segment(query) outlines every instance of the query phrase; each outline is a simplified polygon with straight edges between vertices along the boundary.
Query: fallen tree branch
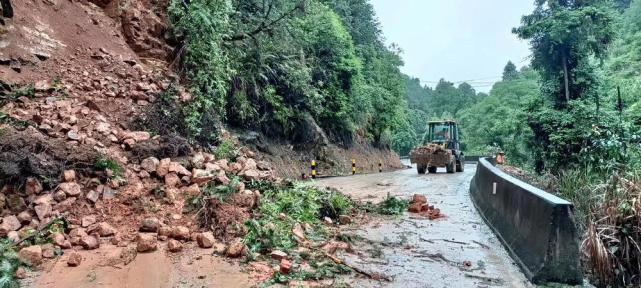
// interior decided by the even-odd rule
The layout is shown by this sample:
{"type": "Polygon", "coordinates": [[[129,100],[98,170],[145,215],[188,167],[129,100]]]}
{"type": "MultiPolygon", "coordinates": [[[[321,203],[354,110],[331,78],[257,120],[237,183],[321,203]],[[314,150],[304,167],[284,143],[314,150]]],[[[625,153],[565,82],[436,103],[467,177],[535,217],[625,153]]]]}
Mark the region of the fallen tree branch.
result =
{"type": "Polygon", "coordinates": [[[329,258],[337,264],[346,266],[347,267],[353,270],[374,280],[384,280],[390,282],[392,282],[392,278],[386,275],[376,272],[369,272],[362,269],[346,263],[342,260],[333,255],[329,254],[330,253],[325,253],[325,256],[329,258]]]}

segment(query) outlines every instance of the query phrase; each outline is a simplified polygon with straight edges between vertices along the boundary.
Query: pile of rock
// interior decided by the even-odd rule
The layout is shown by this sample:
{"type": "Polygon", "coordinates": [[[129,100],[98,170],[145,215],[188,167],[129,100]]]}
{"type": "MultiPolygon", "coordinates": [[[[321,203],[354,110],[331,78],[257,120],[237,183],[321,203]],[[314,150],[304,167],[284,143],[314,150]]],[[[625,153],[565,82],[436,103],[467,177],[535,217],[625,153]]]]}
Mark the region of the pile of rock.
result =
{"type": "Polygon", "coordinates": [[[414,194],[409,206],[408,211],[413,213],[417,213],[432,220],[444,217],[441,213],[440,209],[436,208],[432,205],[429,205],[427,199],[424,195],[414,194]]]}
{"type": "MultiPolygon", "coordinates": [[[[131,165],[132,171],[136,172],[141,179],[153,179],[160,180],[164,185],[164,191],[168,199],[172,201],[176,199],[182,193],[191,196],[195,196],[199,194],[202,187],[213,183],[219,185],[227,185],[231,182],[230,177],[233,175],[241,176],[244,181],[263,180],[275,180],[275,173],[268,164],[262,161],[257,162],[248,156],[254,156],[253,152],[245,149],[241,149],[245,151],[242,156],[237,157],[236,161],[230,163],[227,159],[216,160],[212,154],[201,152],[196,153],[188,159],[173,159],[169,158],[161,159],[150,157],[142,160],[139,165],[131,165]],[[191,168],[191,170],[186,168],[186,166],[191,168]]],[[[261,194],[254,191],[246,190],[243,182],[239,182],[235,187],[237,193],[256,195],[261,194]]]]}
{"type": "Polygon", "coordinates": [[[37,230],[42,228],[57,216],[61,215],[72,207],[72,206],[79,198],[83,197],[83,190],[81,185],[76,182],[76,174],[74,170],[65,170],[63,177],[64,182],[60,183],[55,190],[47,191],[44,190],[41,181],[34,177],[28,177],[24,184],[24,191],[14,191],[15,187],[8,185],[4,186],[0,192],[0,212],[5,214],[0,225],[0,237],[7,237],[17,242],[29,235],[31,230],[37,230]]]}
{"type": "Polygon", "coordinates": [[[166,242],[167,251],[175,253],[183,250],[184,243],[189,242],[195,242],[200,248],[207,249],[213,248],[215,253],[234,258],[245,255],[246,251],[245,245],[238,238],[227,245],[217,241],[212,232],[192,232],[188,227],[182,226],[175,226],[171,227],[162,222],[158,219],[154,217],[150,217],[143,220],[140,226],[139,232],[135,240],[137,252],[142,253],[156,251],[159,246],[158,241],[166,242]]]}

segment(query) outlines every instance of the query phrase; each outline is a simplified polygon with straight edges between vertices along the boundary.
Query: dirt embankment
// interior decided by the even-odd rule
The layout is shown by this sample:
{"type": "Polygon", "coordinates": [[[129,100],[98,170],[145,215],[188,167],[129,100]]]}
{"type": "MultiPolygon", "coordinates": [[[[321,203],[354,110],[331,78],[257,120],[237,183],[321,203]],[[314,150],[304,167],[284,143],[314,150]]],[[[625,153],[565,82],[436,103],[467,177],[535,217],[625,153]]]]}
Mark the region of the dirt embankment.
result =
{"type": "Polygon", "coordinates": [[[283,178],[300,179],[304,175],[309,178],[311,171],[311,163],[314,159],[317,166],[316,170],[319,177],[328,176],[337,176],[350,175],[352,171],[352,160],[356,161],[356,174],[379,173],[379,167],[384,171],[390,171],[405,168],[398,155],[392,150],[378,148],[363,140],[357,140],[350,147],[346,148],[323,141],[313,143],[293,145],[287,142],[270,139],[258,133],[252,132],[236,132],[240,141],[257,151],[260,158],[271,163],[275,169],[278,176],[283,178]]]}

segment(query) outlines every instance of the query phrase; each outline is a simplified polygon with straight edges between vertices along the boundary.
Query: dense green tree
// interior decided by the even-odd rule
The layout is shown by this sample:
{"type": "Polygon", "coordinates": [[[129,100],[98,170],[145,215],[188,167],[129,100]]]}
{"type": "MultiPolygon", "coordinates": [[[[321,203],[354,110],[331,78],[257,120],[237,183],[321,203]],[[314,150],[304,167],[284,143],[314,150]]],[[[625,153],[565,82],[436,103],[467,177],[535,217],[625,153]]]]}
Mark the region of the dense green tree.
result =
{"type": "Polygon", "coordinates": [[[201,135],[207,119],[218,118],[230,125],[261,130],[269,135],[296,141],[306,141],[302,127],[308,127],[309,116],[337,143],[350,145],[355,135],[365,135],[367,139],[382,146],[391,145],[392,140],[405,138],[393,134],[408,135],[409,122],[398,117],[406,115],[405,86],[399,68],[402,64],[399,48],[386,47],[372,6],[365,0],[334,1],[326,0],[227,0],[223,1],[193,0],[188,2],[172,0],[169,12],[175,36],[182,40],[178,63],[194,99],[184,108],[190,130],[187,136],[201,135]]]}
{"type": "Polygon", "coordinates": [[[495,83],[488,96],[484,97],[476,104],[459,112],[456,117],[459,121],[462,134],[462,139],[468,153],[486,155],[491,155],[500,150],[505,152],[510,163],[525,165],[531,164],[532,157],[529,145],[531,141],[532,133],[527,123],[528,119],[525,108],[528,103],[540,97],[538,77],[537,73],[528,67],[524,67],[521,71],[517,71],[508,79],[495,83]]]}
{"type": "Polygon", "coordinates": [[[508,61],[508,62],[504,68],[502,76],[502,80],[505,81],[507,81],[515,79],[518,77],[518,73],[517,68],[511,61],[508,61]]]}
{"type": "Polygon", "coordinates": [[[571,100],[587,96],[594,92],[596,81],[591,56],[600,59],[605,56],[607,45],[613,40],[614,30],[614,16],[607,0],[576,1],[558,0],[537,0],[537,5],[533,13],[522,17],[522,25],[513,31],[523,39],[530,40],[533,55],[532,64],[533,68],[540,71],[544,87],[544,93],[559,105],[566,104],[571,100]]]}
{"type": "MultiPolygon", "coordinates": [[[[614,35],[614,13],[609,1],[603,0],[577,1],[557,0],[538,0],[532,14],[523,16],[521,26],[512,30],[521,38],[530,40],[532,52],[532,67],[540,73],[543,98],[539,101],[533,102],[527,110],[530,115],[529,122],[534,134],[534,145],[536,157],[536,167],[539,172],[544,169],[546,160],[551,161],[554,167],[563,166],[577,162],[566,159],[578,154],[590,139],[580,138],[587,137],[588,133],[577,133],[573,135],[559,132],[563,130],[584,131],[594,119],[583,117],[578,118],[574,121],[566,119],[565,114],[574,115],[573,109],[585,106],[572,104],[571,100],[580,100],[584,102],[588,99],[597,97],[598,86],[597,63],[605,57],[608,44],[612,42],[614,35]]],[[[581,108],[576,114],[584,115],[581,108]]]]}

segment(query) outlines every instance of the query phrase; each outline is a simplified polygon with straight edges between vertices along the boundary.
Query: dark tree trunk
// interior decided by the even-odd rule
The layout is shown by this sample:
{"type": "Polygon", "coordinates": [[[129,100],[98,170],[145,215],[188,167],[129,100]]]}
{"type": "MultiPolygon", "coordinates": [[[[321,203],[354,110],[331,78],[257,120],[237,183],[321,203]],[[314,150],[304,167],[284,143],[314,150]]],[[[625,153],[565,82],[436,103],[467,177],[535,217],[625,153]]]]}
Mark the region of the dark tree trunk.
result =
{"type": "Polygon", "coordinates": [[[562,59],[563,63],[564,75],[564,84],[565,98],[567,104],[570,100],[569,82],[568,67],[566,52],[563,52],[562,59]]]}
{"type": "Polygon", "coordinates": [[[13,10],[11,5],[10,0],[0,0],[1,2],[2,9],[3,13],[3,17],[8,18],[12,18],[13,16],[13,10]]]}

